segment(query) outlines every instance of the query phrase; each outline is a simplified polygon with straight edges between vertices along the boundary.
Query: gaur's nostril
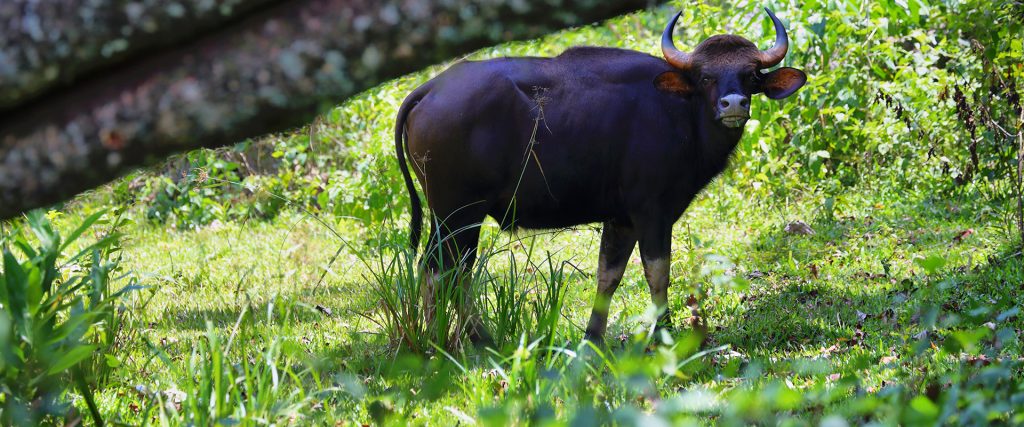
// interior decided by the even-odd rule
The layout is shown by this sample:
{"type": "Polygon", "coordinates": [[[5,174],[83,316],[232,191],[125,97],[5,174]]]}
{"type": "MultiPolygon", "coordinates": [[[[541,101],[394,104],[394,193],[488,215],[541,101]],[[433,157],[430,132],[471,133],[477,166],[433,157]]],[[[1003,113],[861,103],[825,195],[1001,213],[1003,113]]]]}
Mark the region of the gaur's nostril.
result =
{"type": "Polygon", "coordinates": [[[746,96],[737,93],[733,93],[719,98],[719,109],[722,114],[729,116],[745,116],[748,114],[750,99],[746,96]]]}

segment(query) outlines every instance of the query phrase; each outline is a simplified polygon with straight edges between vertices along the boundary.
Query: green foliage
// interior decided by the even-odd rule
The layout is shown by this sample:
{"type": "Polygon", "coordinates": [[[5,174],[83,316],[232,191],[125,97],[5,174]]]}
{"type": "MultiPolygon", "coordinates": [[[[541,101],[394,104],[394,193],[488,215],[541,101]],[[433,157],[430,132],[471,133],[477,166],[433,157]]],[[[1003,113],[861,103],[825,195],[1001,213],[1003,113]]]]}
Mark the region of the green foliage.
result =
{"type": "MultiPolygon", "coordinates": [[[[65,255],[81,236],[105,216],[102,211],[89,216],[64,239],[40,211],[27,214],[26,224],[4,233],[0,243],[3,254],[3,268],[0,273],[3,290],[0,296],[0,422],[6,425],[33,425],[67,415],[68,403],[66,393],[74,387],[87,402],[95,423],[102,422],[93,400],[93,393],[106,383],[112,369],[118,366],[119,341],[125,327],[120,299],[136,286],[131,284],[115,291],[112,284],[120,260],[112,257],[121,250],[119,233],[109,231],[97,241],[81,248],[69,258],[65,255]]],[[[122,224],[118,218],[109,228],[114,231],[122,224]]]]}

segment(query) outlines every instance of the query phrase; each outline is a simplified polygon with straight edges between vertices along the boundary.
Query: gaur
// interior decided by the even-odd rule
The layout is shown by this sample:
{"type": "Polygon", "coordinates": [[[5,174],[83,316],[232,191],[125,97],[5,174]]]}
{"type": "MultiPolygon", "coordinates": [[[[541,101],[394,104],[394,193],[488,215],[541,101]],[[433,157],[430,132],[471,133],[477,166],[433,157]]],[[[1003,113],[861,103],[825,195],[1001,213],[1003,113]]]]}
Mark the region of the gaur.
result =
{"type": "MultiPolygon", "coordinates": [[[[761,93],[774,100],[790,96],[807,81],[803,71],[786,67],[765,71],[783,61],[789,47],[787,32],[778,18],[766,8],[776,33],[774,46],[765,51],[737,35],[715,35],[702,42],[690,53],[675,48],[672,31],[680,15],[676,14],[666,26],[661,40],[662,58],[635,51],[611,48],[574,47],[555,57],[519,57],[459,62],[415,90],[404,101],[399,110],[395,130],[396,153],[412,203],[411,245],[418,247],[422,221],[421,204],[408,168],[411,163],[433,217],[428,246],[434,248],[424,263],[430,278],[445,270],[468,271],[475,259],[481,222],[489,215],[504,228],[548,229],[603,222],[595,302],[584,336],[600,342],[606,329],[609,304],[637,243],[653,303],[662,311],[657,326],[669,326],[668,295],[672,227],[698,193],[725,168],[748,120],[751,96],[761,93]]],[[[470,328],[471,339],[484,337],[478,323],[470,328]]]]}

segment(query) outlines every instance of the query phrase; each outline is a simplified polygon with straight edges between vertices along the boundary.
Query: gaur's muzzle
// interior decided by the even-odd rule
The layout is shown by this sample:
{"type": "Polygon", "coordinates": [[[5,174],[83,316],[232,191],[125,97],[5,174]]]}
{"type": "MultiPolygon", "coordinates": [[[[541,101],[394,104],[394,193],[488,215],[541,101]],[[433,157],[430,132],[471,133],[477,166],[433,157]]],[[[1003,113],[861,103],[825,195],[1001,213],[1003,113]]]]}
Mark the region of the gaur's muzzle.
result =
{"type": "Polygon", "coordinates": [[[716,119],[721,121],[723,125],[732,128],[742,127],[749,118],[750,99],[746,96],[739,94],[730,94],[719,99],[717,110],[716,119]]]}

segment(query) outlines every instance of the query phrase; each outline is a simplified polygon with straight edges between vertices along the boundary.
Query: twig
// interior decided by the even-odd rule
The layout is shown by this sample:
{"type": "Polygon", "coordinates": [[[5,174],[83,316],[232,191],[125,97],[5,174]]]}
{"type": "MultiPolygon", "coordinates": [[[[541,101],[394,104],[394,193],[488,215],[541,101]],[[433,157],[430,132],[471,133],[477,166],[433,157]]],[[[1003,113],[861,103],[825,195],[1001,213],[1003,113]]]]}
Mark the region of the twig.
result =
{"type": "Polygon", "coordinates": [[[327,266],[325,266],[323,271],[319,278],[317,283],[313,289],[313,294],[315,295],[323,281],[327,273],[342,251],[345,246],[340,244],[338,249],[332,257],[327,266]]]}
{"type": "Polygon", "coordinates": [[[581,269],[576,265],[573,263],[569,261],[563,261],[563,264],[567,264],[572,267],[586,278],[588,278],[588,279],[593,277],[593,273],[586,272],[581,269]]]}
{"type": "Polygon", "coordinates": [[[239,280],[236,285],[235,291],[236,299],[236,304],[238,301],[238,297],[240,293],[240,289],[243,282],[245,281],[255,268],[253,264],[239,280]]]}

